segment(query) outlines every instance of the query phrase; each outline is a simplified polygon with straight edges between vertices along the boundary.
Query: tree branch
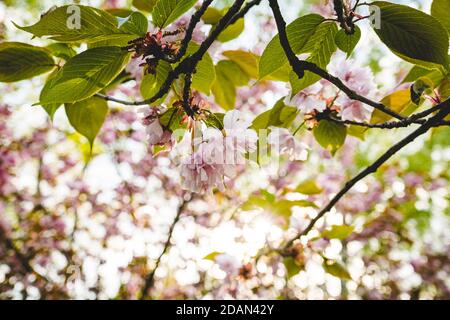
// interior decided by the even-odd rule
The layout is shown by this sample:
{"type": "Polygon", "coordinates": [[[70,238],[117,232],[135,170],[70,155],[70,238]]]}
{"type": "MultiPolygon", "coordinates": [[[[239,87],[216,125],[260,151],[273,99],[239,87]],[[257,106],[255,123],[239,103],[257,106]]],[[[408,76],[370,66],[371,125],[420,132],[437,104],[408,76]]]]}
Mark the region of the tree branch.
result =
{"type": "Polygon", "coordinates": [[[191,41],[194,30],[196,26],[205,12],[209,6],[213,1],[214,0],[205,0],[200,7],[193,15],[190,20],[185,36],[182,41],[181,46],[175,57],[172,59],[165,60],[171,63],[175,63],[181,60],[181,59],[185,54],[188,47],[190,41],[191,41]]]}
{"type": "Polygon", "coordinates": [[[25,272],[34,274],[37,278],[47,283],[51,283],[49,279],[48,279],[43,275],[36,271],[32,265],[30,260],[28,256],[22,253],[19,248],[17,248],[12,239],[9,238],[6,234],[5,230],[4,230],[0,226],[0,241],[4,243],[7,250],[11,250],[14,254],[16,258],[19,262],[25,272]]]}
{"type": "Polygon", "coordinates": [[[334,9],[336,13],[338,22],[339,22],[342,29],[348,34],[353,34],[354,32],[354,25],[353,20],[352,22],[353,17],[350,10],[344,0],[333,0],[334,9]]]}
{"type": "Polygon", "coordinates": [[[337,202],[358,182],[367,176],[377,171],[379,167],[383,164],[401,149],[416,139],[416,138],[425,133],[431,128],[444,119],[450,112],[450,98],[440,104],[440,110],[437,114],[430,118],[421,126],[402,140],[390,148],[372,164],[362,171],[352,179],[346,182],[344,186],[316,216],[303,231],[286,243],[283,247],[283,249],[289,248],[294,242],[296,240],[303,236],[308,234],[314,226],[316,222],[332,209],[337,202]]]}
{"type": "Polygon", "coordinates": [[[191,56],[194,61],[200,61],[203,56],[212,44],[217,38],[224,29],[229,25],[231,20],[237,13],[241,7],[245,0],[236,0],[234,4],[230,8],[227,12],[217,24],[215,28],[211,32],[209,35],[201,45],[199,49],[191,56]]]}
{"type": "Polygon", "coordinates": [[[239,10],[245,0],[237,0],[230,8],[224,16],[223,16],[214,29],[200,46],[197,51],[180,62],[168,75],[165,81],[156,94],[151,98],[141,101],[128,101],[101,94],[96,94],[97,97],[110,101],[126,105],[131,105],[135,106],[142,105],[148,105],[153,103],[164,96],[169,90],[172,83],[182,74],[193,73],[197,65],[212,44],[224,29],[226,28],[233,17],[239,10]]]}
{"type": "MultiPolygon", "coordinates": [[[[360,122],[349,120],[342,120],[337,118],[332,115],[328,115],[323,117],[334,122],[347,125],[351,125],[364,127],[369,128],[388,129],[403,128],[407,127],[413,124],[417,124],[412,117],[406,118],[405,121],[391,121],[380,123],[373,123],[375,124],[370,123],[360,122]]],[[[433,126],[435,127],[444,126],[448,125],[446,121],[440,121],[433,126]]],[[[426,119],[421,119],[421,123],[425,123],[426,119]]]]}
{"type": "Polygon", "coordinates": [[[192,82],[192,74],[188,73],[185,76],[185,80],[183,90],[183,98],[182,105],[184,110],[187,115],[193,119],[194,119],[194,112],[191,106],[190,105],[190,90],[192,82]]]}
{"type": "Polygon", "coordinates": [[[157,259],[154,267],[150,273],[147,276],[145,280],[144,286],[142,290],[140,299],[143,300],[147,299],[149,296],[149,290],[153,287],[155,274],[160,264],[162,257],[164,256],[171,246],[171,241],[174,229],[188,203],[192,200],[191,196],[187,200],[183,199],[183,200],[178,208],[175,218],[170,226],[168,235],[164,245],[163,250],[157,259]]]}
{"type": "Polygon", "coordinates": [[[304,74],[304,71],[309,71],[329,81],[346,94],[350,99],[360,101],[393,117],[400,120],[404,120],[406,118],[391,110],[381,103],[376,102],[360,95],[348,87],[338,78],[330,74],[325,70],[319,67],[315,64],[304,60],[299,60],[293,51],[288,39],[286,31],[286,24],[282,15],[278,4],[276,0],[269,0],[270,5],[275,18],[279,34],[280,43],[284,50],[290,64],[293,70],[299,78],[303,78],[304,74]]]}
{"type": "Polygon", "coordinates": [[[263,0],[253,0],[249,2],[230,20],[229,25],[231,25],[241,18],[243,18],[249,11],[251,9],[255,6],[258,6],[261,2],[263,0]]]}

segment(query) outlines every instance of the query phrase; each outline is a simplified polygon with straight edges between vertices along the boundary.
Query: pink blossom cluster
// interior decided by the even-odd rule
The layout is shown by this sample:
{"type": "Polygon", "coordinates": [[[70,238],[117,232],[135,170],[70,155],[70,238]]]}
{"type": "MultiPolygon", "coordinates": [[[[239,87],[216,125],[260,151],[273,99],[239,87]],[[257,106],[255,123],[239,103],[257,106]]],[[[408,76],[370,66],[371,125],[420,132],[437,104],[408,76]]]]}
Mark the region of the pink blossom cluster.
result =
{"type": "MultiPolygon", "coordinates": [[[[223,191],[225,178],[230,179],[235,177],[239,167],[246,164],[248,154],[256,151],[256,145],[258,137],[254,130],[250,129],[251,122],[245,118],[243,113],[237,110],[226,112],[223,119],[223,130],[213,127],[209,127],[198,121],[190,121],[190,131],[185,136],[175,152],[175,159],[177,153],[181,155],[181,176],[183,180],[183,187],[192,192],[208,192],[216,188],[223,191]]],[[[269,135],[267,140],[274,154],[287,155],[291,161],[306,160],[308,147],[292,135],[288,129],[283,128],[271,127],[269,135]]],[[[143,123],[146,128],[149,145],[165,145],[171,149],[175,143],[174,133],[161,125],[159,118],[161,109],[155,108],[146,108],[142,110],[144,114],[143,123]]]]}
{"type": "Polygon", "coordinates": [[[245,164],[245,153],[256,151],[256,146],[257,136],[255,131],[249,128],[251,123],[243,117],[243,114],[239,110],[234,110],[226,113],[223,120],[223,131],[212,127],[204,128],[199,135],[199,136],[190,141],[193,150],[191,154],[182,159],[181,169],[181,173],[184,183],[184,188],[193,192],[206,192],[216,188],[223,191],[224,185],[224,177],[233,178],[236,174],[237,166],[245,164]]]}
{"type": "MultiPolygon", "coordinates": [[[[342,120],[347,120],[365,122],[369,120],[373,110],[373,108],[362,103],[356,100],[353,100],[343,93],[336,90],[334,86],[326,80],[321,80],[291,97],[286,99],[286,104],[298,107],[303,114],[313,114],[325,111],[327,108],[336,111],[342,120]]],[[[374,78],[371,69],[367,67],[359,67],[352,59],[344,60],[339,57],[335,57],[330,67],[331,73],[343,81],[344,84],[356,93],[367,97],[375,96],[375,91],[374,78]]]]}
{"type": "Polygon", "coordinates": [[[143,115],[142,124],[146,127],[146,131],[148,135],[148,143],[151,145],[162,145],[169,144],[173,143],[172,138],[172,132],[166,128],[163,127],[160,122],[158,117],[162,111],[158,108],[147,108],[149,107],[140,109],[140,111],[143,115]]]}

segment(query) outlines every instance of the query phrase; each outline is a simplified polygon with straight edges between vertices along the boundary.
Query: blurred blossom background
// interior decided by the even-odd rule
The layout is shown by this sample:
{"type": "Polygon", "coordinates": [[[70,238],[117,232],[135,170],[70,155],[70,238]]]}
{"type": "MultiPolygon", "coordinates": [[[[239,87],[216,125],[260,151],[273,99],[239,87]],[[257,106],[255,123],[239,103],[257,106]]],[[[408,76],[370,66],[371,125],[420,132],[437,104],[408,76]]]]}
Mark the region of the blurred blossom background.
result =
{"type": "MultiPolygon", "coordinates": [[[[370,130],[363,140],[349,136],[345,144],[334,156],[319,146],[308,129],[303,127],[296,137],[309,148],[307,161],[292,161],[281,156],[260,166],[250,165],[239,169],[235,178],[225,181],[225,190],[189,196],[182,187],[179,167],[167,152],[153,156],[141,115],[136,108],[111,103],[108,116],[96,140],[91,158],[88,141],[72,129],[62,107],[57,111],[52,122],[42,107],[34,106],[46,77],[42,76],[12,84],[0,84],[0,299],[398,299],[450,299],[449,169],[450,151],[450,128],[436,128],[419,138],[396,155],[376,172],[359,183],[316,226],[296,247],[295,258],[281,256],[274,249],[301,230],[345,183],[413,129],[370,130]],[[343,239],[327,239],[322,233],[335,225],[353,227],[351,234],[343,239]],[[292,200],[312,200],[318,207],[282,206],[292,200]]],[[[361,40],[351,58],[351,64],[373,70],[374,98],[378,99],[398,89],[411,65],[400,60],[378,41],[374,32],[363,23],[361,40]]],[[[39,45],[48,43],[15,28],[12,21],[20,25],[30,25],[52,6],[73,3],[69,1],[3,0],[0,4],[0,41],[16,41],[39,45]]],[[[266,0],[245,18],[245,30],[237,39],[211,47],[210,54],[216,63],[224,50],[241,49],[260,54],[277,31],[266,0]]],[[[256,82],[238,89],[236,108],[250,118],[272,107],[275,102],[289,93],[289,86],[280,82],[256,82]]],[[[279,1],[288,23],[302,14],[313,12],[327,14],[326,1],[284,1],[279,1]]],[[[131,7],[131,0],[92,0],[79,3],[107,9],[131,7]]],[[[139,97],[139,78],[111,93],[120,98],[139,97]]],[[[393,1],[429,11],[431,1],[406,1],[393,1]]],[[[343,57],[336,53],[328,70],[341,70],[343,57]]],[[[194,35],[201,41],[208,29],[203,25],[194,35]]],[[[233,1],[214,1],[216,7],[225,7],[233,1]]],[[[189,21],[191,11],[179,20],[180,25],[189,21]]],[[[131,72],[136,68],[132,61],[126,69],[131,72]]]]}

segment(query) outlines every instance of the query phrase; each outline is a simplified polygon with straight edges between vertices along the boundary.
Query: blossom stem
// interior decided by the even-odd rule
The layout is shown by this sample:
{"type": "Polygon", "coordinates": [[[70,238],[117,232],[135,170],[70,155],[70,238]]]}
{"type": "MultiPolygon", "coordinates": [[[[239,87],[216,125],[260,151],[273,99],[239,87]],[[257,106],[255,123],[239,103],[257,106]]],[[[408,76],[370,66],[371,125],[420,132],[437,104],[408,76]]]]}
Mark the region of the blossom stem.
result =
{"type": "Polygon", "coordinates": [[[200,7],[193,15],[190,20],[188,27],[186,30],[185,36],[182,41],[181,46],[174,58],[170,59],[165,60],[171,63],[175,63],[181,60],[181,59],[186,53],[188,45],[192,38],[193,33],[196,26],[207,9],[212,2],[214,0],[205,0],[200,7]]]}
{"type": "Polygon", "coordinates": [[[292,135],[295,136],[301,128],[302,128],[306,121],[303,121],[294,131],[292,135]]]}

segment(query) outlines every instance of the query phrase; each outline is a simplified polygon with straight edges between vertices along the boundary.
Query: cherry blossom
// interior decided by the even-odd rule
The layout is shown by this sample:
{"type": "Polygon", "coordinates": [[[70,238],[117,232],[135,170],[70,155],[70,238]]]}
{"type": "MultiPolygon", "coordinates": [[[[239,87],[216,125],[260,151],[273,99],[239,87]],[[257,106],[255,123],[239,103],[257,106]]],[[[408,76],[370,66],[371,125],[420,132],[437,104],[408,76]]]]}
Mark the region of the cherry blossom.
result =
{"type": "Polygon", "coordinates": [[[271,146],[280,154],[285,154],[289,156],[289,160],[293,161],[296,160],[304,161],[307,159],[308,151],[307,152],[308,147],[303,143],[297,140],[287,128],[281,128],[271,127],[271,132],[268,137],[268,141],[271,146]]]}
{"type": "Polygon", "coordinates": [[[237,275],[239,272],[240,264],[238,260],[234,257],[228,254],[220,254],[215,257],[215,261],[223,271],[224,271],[230,276],[237,275]]]}
{"type": "MultiPolygon", "coordinates": [[[[352,59],[344,60],[340,57],[337,57],[333,62],[331,68],[338,77],[351,89],[359,94],[371,97],[375,95],[375,89],[373,73],[368,67],[359,67],[352,59]]],[[[336,100],[334,105],[338,106],[340,117],[344,120],[359,121],[365,122],[369,120],[373,110],[373,108],[356,100],[353,100],[341,93],[336,100]]]]}
{"type": "Polygon", "coordinates": [[[146,125],[146,131],[148,135],[148,143],[151,145],[162,145],[170,143],[172,138],[172,133],[168,130],[164,129],[160,122],[158,118],[159,113],[159,109],[155,108],[143,108],[139,110],[144,115],[142,122],[145,127],[146,125]]]}
{"type": "Polygon", "coordinates": [[[185,188],[193,192],[201,192],[210,191],[214,188],[218,188],[223,191],[224,186],[223,182],[225,177],[232,178],[236,175],[237,170],[236,166],[245,164],[245,153],[256,150],[256,142],[257,138],[255,130],[248,129],[251,123],[242,117],[242,115],[237,109],[226,113],[224,117],[224,128],[223,132],[215,128],[197,125],[197,131],[201,131],[201,134],[191,142],[194,150],[192,154],[182,160],[181,171],[185,188]]]}
{"type": "Polygon", "coordinates": [[[336,105],[340,106],[339,114],[342,120],[347,120],[365,122],[369,120],[372,113],[373,112],[373,108],[362,103],[358,101],[352,100],[345,96],[340,95],[335,101],[336,105]]]}
{"type": "Polygon", "coordinates": [[[319,83],[315,83],[292,97],[293,98],[286,98],[285,102],[287,105],[294,106],[298,107],[301,112],[305,114],[311,113],[315,111],[321,112],[325,110],[327,107],[326,101],[322,99],[320,95],[322,87],[319,83]]]}
{"type": "Polygon", "coordinates": [[[192,192],[199,193],[210,192],[213,188],[217,188],[220,190],[224,189],[223,179],[224,177],[224,169],[222,164],[213,164],[205,162],[201,152],[196,152],[189,157],[190,163],[184,163],[181,167],[181,175],[183,179],[183,188],[192,192]]]}
{"type": "Polygon", "coordinates": [[[349,88],[362,95],[366,95],[373,96],[375,88],[374,81],[374,77],[372,72],[370,68],[366,67],[362,67],[358,66],[356,62],[351,59],[345,60],[340,56],[336,56],[332,63],[330,67],[331,71],[345,83],[349,88]]]}
{"type": "MultiPolygon", "coordinates": [[[[232,160],[236,161],[236,163],[242,164],[245,152],[252,152],[256,150],[257,135],[255,131],[249,128],[251,125],[251,121],[244,118],[243,113],[237,110],[233,110],[226,113],[224,117],[225,145],[227,156],[232,154],[232,159],[226,159],[227,161],[232,160]]],[[[234,163],[226,163],[230,165],[234,163]]]]}

